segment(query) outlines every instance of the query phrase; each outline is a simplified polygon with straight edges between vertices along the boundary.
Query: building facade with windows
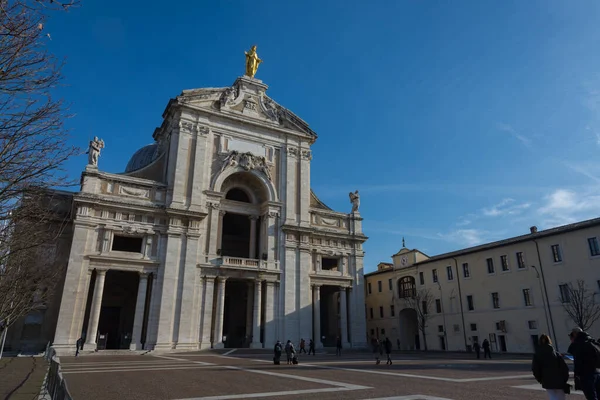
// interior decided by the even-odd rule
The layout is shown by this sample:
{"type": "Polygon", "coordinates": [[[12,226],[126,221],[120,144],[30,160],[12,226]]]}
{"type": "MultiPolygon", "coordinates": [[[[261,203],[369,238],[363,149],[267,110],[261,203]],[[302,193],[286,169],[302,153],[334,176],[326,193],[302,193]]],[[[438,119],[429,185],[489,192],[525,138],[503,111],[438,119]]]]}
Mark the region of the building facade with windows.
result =
{"type": "Polygon", "coordinates": [[[81,190],[73,195],[72,239],[64,287],[56,300],[61,304],[52,330],[54,346],[60,354],[74,353],[77,339],[85,338],[84,350],[104,349],[189,350],[226,347],[272,347],[276,340],[314,339],[317,346],[334,344],[339,335],[345,347],[366,347],[363,278],[363,244],[367,239],[362,230],[358,192],[350,194],[351,212],[335,212],[316,197],[310,186],[312,147],[317,138],[307,123],[266,95],[267,86],[257,78],[239,77],[231,87],[187,90],[170,100],[164,112],[162,125],[153,132],[153,143],[135,152],[122,174],[108,173],[98,168],[98,154],[105,144],[96,138],[90,145],[90,160],[81,178],[81,190]]]}
{"type": "MultiPolygon", "coordinates": [[[[480,343],[487,337],[495,352],[533,352],[540,334],[547,333],[562,352],[567,350],[569,343],[568,334],[576,324],[566,312],[565,306],[571,307],[572,288],[578,290],[577,280],[583,281],[585,293],[600,303],[600,218],[540,231],[533,226],[528,234],[432,257],[427,257],[417,250],[402,249],[393,258],[393,263],[380,263],[377,271],[365,275],[366,293],[367,335],[372,336],[388,336],[395,344],[400,340],[402,349],[424,349],[424,337],[419,328],[423,309],[426,309],[425,330],[428,349],[462,351],[471,348],[476,341],[480,343]],[[416,297],[422,309],[416,311],[410,297],[416,297]]],[[[588,330],[593,337],[600,335],[600,321],[596,321],[588,330]]]]}

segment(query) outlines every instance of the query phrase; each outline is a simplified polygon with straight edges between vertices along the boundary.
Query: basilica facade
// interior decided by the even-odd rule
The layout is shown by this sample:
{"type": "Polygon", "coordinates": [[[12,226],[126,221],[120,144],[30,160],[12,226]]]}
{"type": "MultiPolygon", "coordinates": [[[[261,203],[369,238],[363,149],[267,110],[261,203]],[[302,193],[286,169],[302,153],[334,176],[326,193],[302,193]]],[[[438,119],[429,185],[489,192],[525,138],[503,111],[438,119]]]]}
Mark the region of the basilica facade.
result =
{"type": "Polygon", "coordinates": [[[79,337],[85,340],[84,349],[187,350],[228,347],[272,347],[276,340],[314,339],[317,347],[333,345],[339,335],[344,347],[366,347],[363,271],[363,235],[358,192],[351,193],[347,212],[334,211],[321,202],[311,189],[311,148],[317,137],[307,123],[266,95],[267,85],[247,74],[237,79],[231,87],[186,90],[167,103],[161,126],[153,132],[153,142],[134,153],[122,174],[103,172],[101,152],[110,152],[110,144],[97,139],[90,143],[89,160],[81,179],[81,190],[73,195],[72,242],[56,324],[54,347],[61,354],[73,353],[79,337]]]}

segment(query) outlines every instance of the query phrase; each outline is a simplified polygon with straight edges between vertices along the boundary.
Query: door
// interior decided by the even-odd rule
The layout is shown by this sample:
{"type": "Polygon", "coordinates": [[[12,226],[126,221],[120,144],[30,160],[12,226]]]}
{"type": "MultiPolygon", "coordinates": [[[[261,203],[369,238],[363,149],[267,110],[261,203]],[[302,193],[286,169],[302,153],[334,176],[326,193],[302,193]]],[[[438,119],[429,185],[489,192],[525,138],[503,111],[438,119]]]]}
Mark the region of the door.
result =
{"type": "Polygon", "coordinates": [[[415,337],[415,348],[416,350],[420,350],[420,339],[419,334],[416,334],[415,337]]]}
{"type": "Polygon", "coordinates": [[[498,338],[500,346],[500,351],[503,352],[507,352],[507,348],[505,335],[498,335],[498,338]]]}
{"type": "Polygon", "coordinates": [[[105,307],[107,306],[101,308],[98,329],[100,334],[107,335],[106,349],[119,349],[120,341],[120,325],[121,307],[105,307]]]}
{"type": "Polygon", "coordinates": [[[439,336],[440,343],[440,347],[442,350],[446,350],[446,347],[445,340],[444,336],[439,336]]]}
{"type": "Polygon", "coordinates": [[[538,335],[531,335],[531,338],[533,346],[534,352],[536,352],[539,344],[539,340],[538,335]]]}

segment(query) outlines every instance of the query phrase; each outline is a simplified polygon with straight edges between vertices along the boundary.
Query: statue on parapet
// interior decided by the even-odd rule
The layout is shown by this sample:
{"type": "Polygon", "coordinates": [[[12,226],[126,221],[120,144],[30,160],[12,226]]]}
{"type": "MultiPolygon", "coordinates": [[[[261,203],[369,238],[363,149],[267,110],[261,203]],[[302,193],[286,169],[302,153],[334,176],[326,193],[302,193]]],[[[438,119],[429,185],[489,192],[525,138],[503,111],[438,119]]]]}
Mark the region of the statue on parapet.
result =
{"type": "Polygon", "coordinates": [[[253,45],[249,51],[245,52],[246,62],[245,75],[253,79],[257,71],[259,64],[263,62],[258,56],[256,52],[256,45],[253,45]]]}
{"type": "Polygon", "coordinates": [[[105,147],[105,143],[102,139],[98,139],[98,137],[94,137],[94,139],[89,142],[89,147],[87,152],[88,156],[88,165],[92,166],[97,167],[98,163],[98,159],[100,156],[101,150],[105,147]]]}
{"type": "Polygon", "coordinates": [[[354,193],[350,192],[349,195],[350,201],[352,205],[352,208],[351,213],[353,213],[358,212],[360,205],[360,199],[359,192],[357,189],[354,193]]]}

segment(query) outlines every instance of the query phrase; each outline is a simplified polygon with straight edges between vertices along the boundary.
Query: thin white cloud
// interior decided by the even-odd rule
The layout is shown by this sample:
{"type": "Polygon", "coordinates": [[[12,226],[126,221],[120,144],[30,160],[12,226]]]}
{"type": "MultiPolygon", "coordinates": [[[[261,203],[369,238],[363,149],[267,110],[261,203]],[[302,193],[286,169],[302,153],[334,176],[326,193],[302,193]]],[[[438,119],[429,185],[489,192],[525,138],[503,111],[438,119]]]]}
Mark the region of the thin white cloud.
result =
{"type": "Polygon", "coordinates": [[[486,242],[489,232],[483,230],[477,229],[460,229],[447,233],[438,233],[438,237],[443,240],[459,244],[465,246],[474,246],[486,242]]]}
{"type": "Polygon", "coordinates": [[[512,136],[518,140],[524,145],[529,148],[531,147],[531,140],[527,137],[517,132],[511,125],[503,123],[497,123],[497,129],[501,131],[509,133],[512,136]]]}
{"type": "Polygon", "coordinates": [[[531,203],[513,204],[515,200],[510,198],[506,198],[499,203],[489,208],[482,209],[483,215],[489,217],[495,217],[513,215],[518,215],[531,206],[531,203]]]}
{"type": "Polygon", "coordinates": [[[543,223],[546,228],[575,222],[600,216],[600,192],[596,191],[585,193],[578,193],[574,191],[565,189],[558,189],[545,197],[543,206],[539,208],[538,212],[543,219],[543,223]]]}
{"type": "Polygon", "coordinates": [[[600,169],[599,164],[578,164],[565,161],[564,160],[563,164],[570,169],[600,184],[600,178],[593,172],[600,169]]]}

